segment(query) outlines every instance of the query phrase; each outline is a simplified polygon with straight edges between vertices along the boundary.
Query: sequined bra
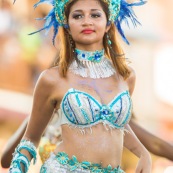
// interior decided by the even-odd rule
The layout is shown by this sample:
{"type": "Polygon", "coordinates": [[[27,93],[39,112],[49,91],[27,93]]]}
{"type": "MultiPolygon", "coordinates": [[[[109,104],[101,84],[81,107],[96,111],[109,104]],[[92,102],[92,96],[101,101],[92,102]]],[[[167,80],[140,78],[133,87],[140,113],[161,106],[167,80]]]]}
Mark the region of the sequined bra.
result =
{"type": "Polygon", "coordinates": [[[132,104],[130,96],[128,91],[124,91],[118,94],[111,102],[106,105],[102,104],[90,95],[88,93],[71,88],[68,91],[63,98],[58,111],[59,117],[59,125],[66,124],[81,128],[90,127],[99,123],[103,123],[104,125],[108,125],[109,127],[121,129],[129,122],[131,115],[132,104]]]}

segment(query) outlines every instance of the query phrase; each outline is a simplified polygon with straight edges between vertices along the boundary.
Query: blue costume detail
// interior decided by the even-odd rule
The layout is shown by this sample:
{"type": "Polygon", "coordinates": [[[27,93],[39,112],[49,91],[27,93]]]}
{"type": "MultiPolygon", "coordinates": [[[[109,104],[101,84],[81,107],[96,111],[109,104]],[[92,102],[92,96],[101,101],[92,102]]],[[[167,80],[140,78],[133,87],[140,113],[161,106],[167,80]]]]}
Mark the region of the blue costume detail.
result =
{"type": "Polygon", "coordinates": [[[81,60],[95,62],[99,62],[104,58],[104,54],[105,52],[103,48],[100,52],[100,50],[92,51],[88,51],[80,50],[76,48],[75,47],[75,52],[78,59],[81,60]]]}
{"type": "Polygon", "coordinates": [[[90,95],[88,93],[71,88],[68,91],[63,98],[61,103],[59,112],[60,116],[60,120],[59,125],[65,124],[69,124],[76,127],[83,128],[87,127],[91,127],[96,124],[101,123],[110,127],[114,128],[123,129],[130,119],[131,115],[132,105],[130,96],[128,91],[124,91],[115,96],[114,99],[107,104],[101,104],[100,102],[90,95]]]}
{"type": "Polygon", "coordinates": [[[23,154],[22,155],[21,150],[23,150],[23,149],[28,151],[34,160],[34,165],[36,162],[36,157],[37,153],[36,148],[33,143],[25,139],[21,140],[21,141],[16,148],[14,153],[13,154],[13,158],[10,166],[9,173],[27,173],[30,165],[31,160],[30,162],[27,157],[23,154]],[[22,171],[22,164],[24,167],[24,171],[22,171]]]}
{"type": "Polygon", "coordinates": [[[114,168],[110,165],[109,165],[105,168],[102,167],[101,164],[88,162],[88,161],[79,162],[76,156],[73,155],[71,159],[66,152],[60,152],[56,155],[53,153],[52,152],[48,160],[43,164],[41,168],[40,173],[125,173],[119,166],[115,168],[114,168]]]}
{"type": "MultiPolygon", "coordinates": [[[[125,35],[121,26],[124,21],[129,27],[129,20],[135,27],[137,24],[141,24],[138,21],[136,16],[132,8],[134,6],[139,6],[143,5],[148,1],[141,0],[138,2],[133,3],[129,3],[125,0],[108,0],[104,2],[107,2],[108,3],[109,9],[109,13],[111,21],[107,21],[109,25],[112,21],[114,23],[118,30],[118,31],[123,39],[128,45],[129,43],[125,35]]],[[[39,18],[38,20],[45,20],[45,22],[44,27],[37,31],[30,34],[34,34],[43,30],[46,30],[48,33],[51,27],[55,28],[54,29],[53,42],[54,45],[55,39],[55,38],[58,32],[58,28],[61,26],[65,27],[63,28],[68,28],[68,24],[63,24],[64,19],[65,17],[63,12],[66,10],[64,9],[66,4],[72,1],[73,0],[67,0],[63,1],[59,0],[40,0],[39,2],[34,5],[34,8],[43,3],[51,4],[53,7],[51,11],[49,12],[47,16],[43,18],[39,18]]]]}

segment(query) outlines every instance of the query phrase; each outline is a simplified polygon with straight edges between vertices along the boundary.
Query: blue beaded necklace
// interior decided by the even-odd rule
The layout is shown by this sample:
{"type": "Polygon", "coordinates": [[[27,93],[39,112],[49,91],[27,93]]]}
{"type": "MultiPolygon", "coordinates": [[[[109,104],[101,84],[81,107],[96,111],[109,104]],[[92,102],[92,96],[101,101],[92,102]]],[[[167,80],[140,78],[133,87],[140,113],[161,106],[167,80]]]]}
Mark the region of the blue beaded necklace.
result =
{"type": "Polygon", "coordinates": [[[85,51],[77,49],[75,49],[75,51],[76,55],[79,60],[84,60],[94,62],[100,62],[104,57],[104,49],[100,50],[92,51],[85,51]]]}

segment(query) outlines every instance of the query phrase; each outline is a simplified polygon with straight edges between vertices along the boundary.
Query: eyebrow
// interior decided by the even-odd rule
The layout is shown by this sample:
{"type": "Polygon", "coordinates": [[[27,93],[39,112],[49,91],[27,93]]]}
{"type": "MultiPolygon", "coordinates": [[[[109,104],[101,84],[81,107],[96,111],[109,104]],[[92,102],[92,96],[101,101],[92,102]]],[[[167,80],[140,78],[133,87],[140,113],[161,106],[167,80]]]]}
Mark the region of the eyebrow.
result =
{"type": "MultiPolygon", "coordinates": [[[[72,11],[72,13],[78,12],[82,12],[84,11],[79,9],[77,10],[72,11]]],[[[91,11],[96,11],[103,12],[101,10],[97,9],[91,9],[91,11]]]]}

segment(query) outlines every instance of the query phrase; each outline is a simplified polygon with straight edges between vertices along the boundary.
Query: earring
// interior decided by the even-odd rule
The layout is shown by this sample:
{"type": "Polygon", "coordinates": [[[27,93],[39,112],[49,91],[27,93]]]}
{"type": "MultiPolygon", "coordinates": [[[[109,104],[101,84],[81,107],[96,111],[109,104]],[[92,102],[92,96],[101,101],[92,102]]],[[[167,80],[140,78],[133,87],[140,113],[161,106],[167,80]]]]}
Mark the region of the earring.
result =
{"type": "Polygon", "coordinates": [[[73,40],[71,35],[69,33],[69,39],[70,43],[73,53],[76,51],[74,51],[75,49],[75,45],[74,40],[73,40]]]}
{"type": "Polygon", "coordinates": [[[111,41],[108,33],[106,33],[107,41],[109,46],[111,47],[112,42],[111,41]]]}

